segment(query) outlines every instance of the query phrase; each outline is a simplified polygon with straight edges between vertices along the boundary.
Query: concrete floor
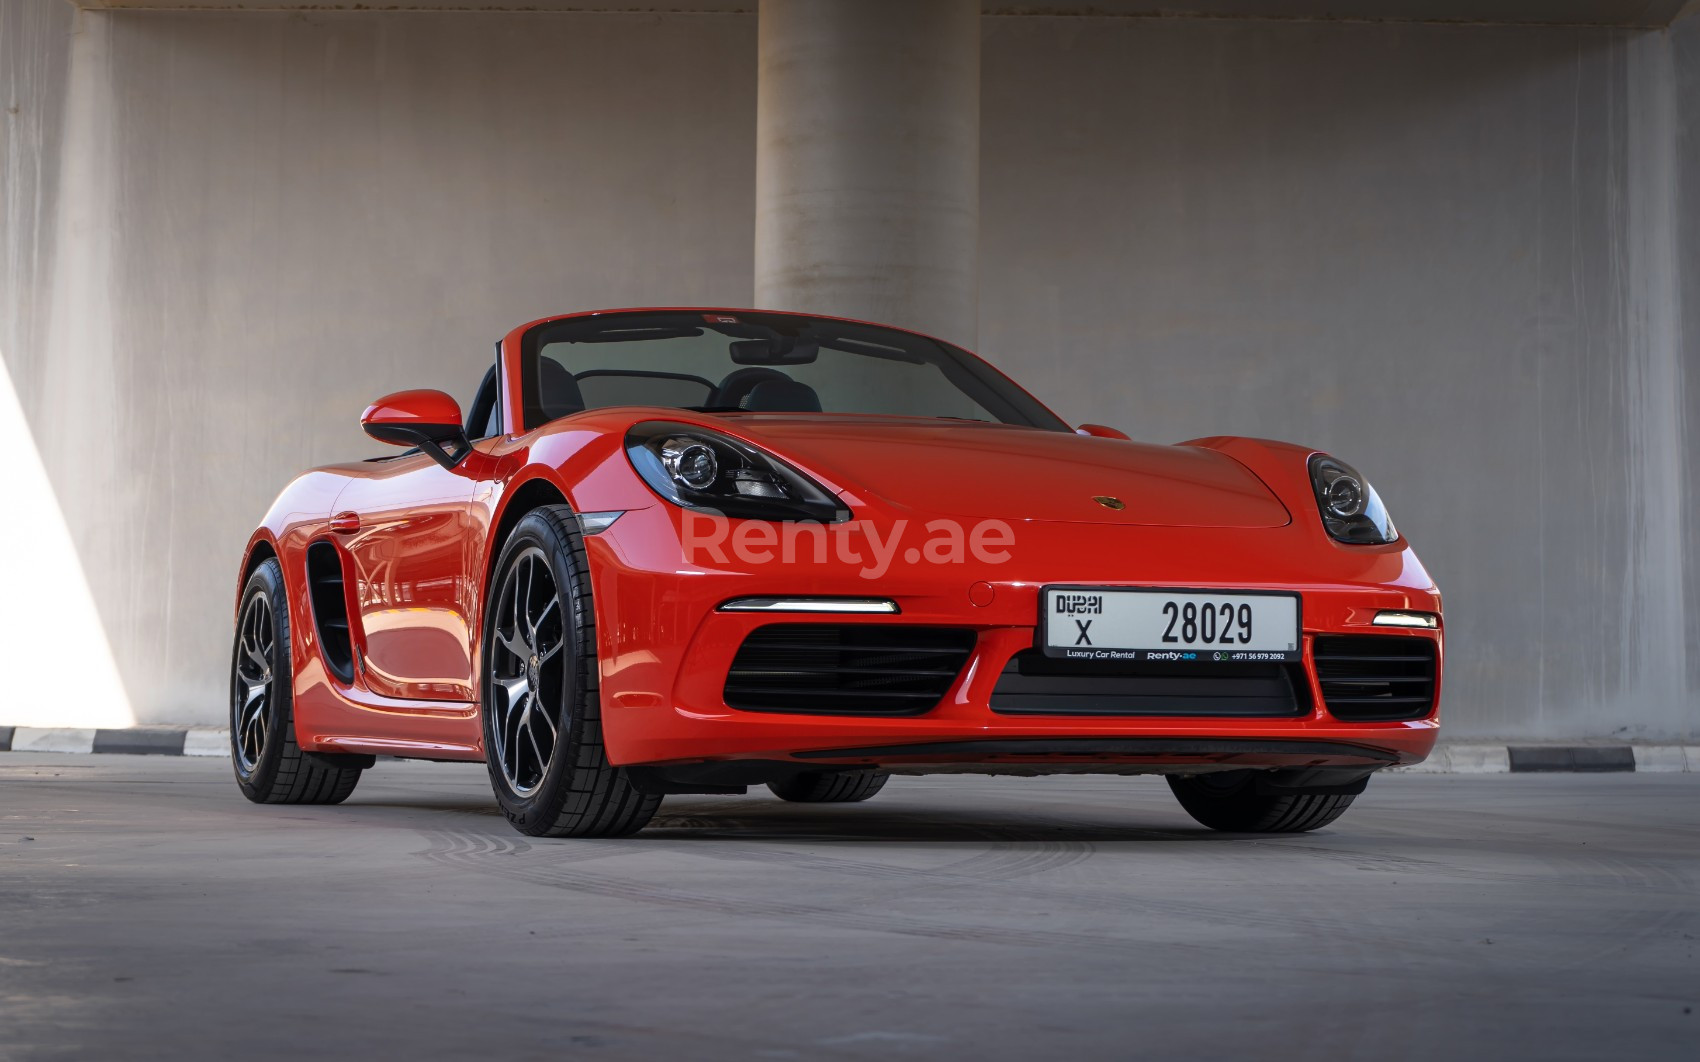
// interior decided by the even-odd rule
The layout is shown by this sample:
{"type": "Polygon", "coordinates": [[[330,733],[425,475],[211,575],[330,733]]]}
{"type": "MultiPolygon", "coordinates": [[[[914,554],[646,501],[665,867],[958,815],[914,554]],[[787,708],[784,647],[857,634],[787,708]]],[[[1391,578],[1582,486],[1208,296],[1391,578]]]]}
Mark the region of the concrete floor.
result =
{"type": "Polygon", "coordinates": [[[481,767],[386,763],[371,771],[347,806],[328,808],[255,807],[240,799],[223,760],[0,754],[0,1058],[263,1058],[993,1058],[1248,1057],[1700,1058],[1700,775],[1409,776],[1380,779],[1331,830],[1281,839],[1216,835],[1192,826],[1158,779],[897,779],[870,804],[810,809],[760,797],[672,797],[646,833],[621,841],[538,842],[514,834],[496,813],[481,767]]]}

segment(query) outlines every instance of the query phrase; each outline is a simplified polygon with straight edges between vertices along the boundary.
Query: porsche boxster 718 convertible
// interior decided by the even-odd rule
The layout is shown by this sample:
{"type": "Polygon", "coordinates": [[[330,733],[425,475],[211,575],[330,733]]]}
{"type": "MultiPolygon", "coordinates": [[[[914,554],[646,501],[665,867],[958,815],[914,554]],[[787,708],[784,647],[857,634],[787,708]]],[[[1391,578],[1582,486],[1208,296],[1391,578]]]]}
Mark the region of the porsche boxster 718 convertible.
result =
{"type": "Polygon", "coordinates": [[[467,411],[442,391],[406,390],[377,400],[361,416],[365,433],[403,452],[309,471],[287,486],[247,545],[240,572],[231,682],[231,743],[237,784],[256,803],[338,803],[379,756],[483,762],[508,821],[531,836],[610,836],[641,830],[667,793],[740,793],[762,784],[791,802],[850,802],[872,797],[894,773],[1161,774],[1192,818],[1219,831],[1276,832],[1313,830],[1338,818],[1377,770],[1423,759],[1437,737],[1442,638],[1440,595],[1365,478],[1341,458],[1306,447],[1236,436],[1148,446],[1105,426],[1072,427],[985,362],[947,342],[895,328],[821,316],[701,308],[608,311],[557,316],[521,326],[502,339],[467,411]]]}

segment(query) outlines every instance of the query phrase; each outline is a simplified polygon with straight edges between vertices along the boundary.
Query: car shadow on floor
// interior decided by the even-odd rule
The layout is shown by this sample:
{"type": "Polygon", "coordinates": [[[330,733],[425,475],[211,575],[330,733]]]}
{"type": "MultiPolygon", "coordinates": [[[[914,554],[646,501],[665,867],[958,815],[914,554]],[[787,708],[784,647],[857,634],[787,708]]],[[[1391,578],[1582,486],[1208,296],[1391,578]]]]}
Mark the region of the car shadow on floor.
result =
{"type": "Polygon", "coordinates": [[[742,800],[720,803],[666,804],[639,837],[681,841],[739,840],[748,842],[873,843],[938,842],[1064,844],[1131,842],[1199,841],[1226,836],[1182,823],[1169,824],[1150,821],[1136,809],[1127,809],[1125,821],[1114,821],[1120,813],[1106,810],[1103,819],[1052,816],[1039,809],[982,810],[932,807],[916,804],[814,806],[742,800]]]}
{"type": "MultiPolygon", "coordinates": [[[[647,827],[633,837],[616,839],[626,843],[714,841],[785,844],[875,843],[1084,844],[1227,841],[1252,836],[1214,832],[1184,820],[1161,822],[1145,808],[1102,809],[1087,819],[1047,815],[1042,809],[962,809],[889,802],[883,807],[864,804],[809,806],[762,799],[670,797],[647,827]]],[[[506,824],[494,803],[383,800],[361,801],[357,798],[342,809],[351,812],[425,811],[463,818],[458,828],[521,837],[506,824]]],[[[526,838],[532,844],[572,843],[597,845],[598,839],[526,838]]]]}

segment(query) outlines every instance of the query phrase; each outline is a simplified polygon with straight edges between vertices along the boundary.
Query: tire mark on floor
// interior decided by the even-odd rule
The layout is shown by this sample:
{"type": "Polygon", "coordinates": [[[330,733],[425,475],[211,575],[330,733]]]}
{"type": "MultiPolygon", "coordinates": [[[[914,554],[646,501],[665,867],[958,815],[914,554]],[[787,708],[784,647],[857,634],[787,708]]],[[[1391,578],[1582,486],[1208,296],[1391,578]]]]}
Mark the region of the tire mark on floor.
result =
{"type": "MultiPolygon", "coordinates": [[[[972,835],[974,840],[954,843],[985,843],[989,849],[931,868],[914,868],[790,848],[776,848],[773,840],[749,840],[750,835],[772,832],[773,818],[739,817],[735,815],[710,819],[694,816],[657,816],[649,836],[656,840],[656,831],[701,830],[692,840],[708,841],[692,852],[708,858],[775,864],[797,869],[902,877],[947,875],[987,882],[1034,875],[1083,862],[1093,856],[1097,847],[1088,842],[1047,837],[1055,831],[994,823],[957,823],[952,827],[972,835]]],[[[806,838],[789,832],[783,840],[789,844],[839,845],[868,843],[864,838],[824,832],[806,838]]]]}

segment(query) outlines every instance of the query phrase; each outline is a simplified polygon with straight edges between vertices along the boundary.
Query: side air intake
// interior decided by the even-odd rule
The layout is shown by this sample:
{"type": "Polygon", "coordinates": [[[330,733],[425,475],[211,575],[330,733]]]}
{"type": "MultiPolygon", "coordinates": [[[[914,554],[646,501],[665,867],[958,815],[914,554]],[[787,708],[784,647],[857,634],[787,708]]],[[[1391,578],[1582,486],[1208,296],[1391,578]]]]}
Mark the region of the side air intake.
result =
{"type": "Polygon", "coordinates": [[[314,623],[325,662],[334,675],[345,684],[353,682],[353,656],[341,558],[335,546],[328,542],[321,541],[312,544],[307,548],[306,563],[314,623]]]}

